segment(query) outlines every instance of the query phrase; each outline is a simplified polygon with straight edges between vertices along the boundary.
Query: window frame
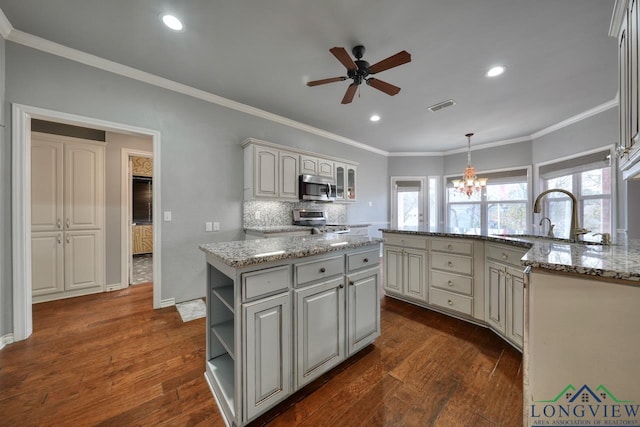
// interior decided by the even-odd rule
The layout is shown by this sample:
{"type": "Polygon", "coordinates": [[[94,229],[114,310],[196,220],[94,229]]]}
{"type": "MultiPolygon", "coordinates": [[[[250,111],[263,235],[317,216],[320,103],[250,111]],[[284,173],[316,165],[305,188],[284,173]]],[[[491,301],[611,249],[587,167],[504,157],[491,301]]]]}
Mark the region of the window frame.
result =
{"type": "MultiPolygon", "coordinates": [[[[489,205],[499,203],[507,204],[510,203],[525,203],[525,210],[526,225],[525,234],[531,233],[531,223],[529,220],[532,210],[532,165],[505,168],[483,171],[478,171],[477,175],[481,177],[489,175],[506,174],[512,171],[525,171],[526,177],[524,181],[520,178],[525,175],[518,175],[518,179],[512,179],[508,176],[495,178],[503,183],[513,183],[526,182],[527,186],[526,195],[525,199],[499,201],[501,200],[487,200],[486,188],[481,190],[481,197],[479,201],[467,201],[453,202],[449,200],[449,193],[448,191],[451,187],[447,184],[453,179],[458,179],[461,174],[454,174],[444,175],[442,188],[443,190],[444,219],[445,229],[448,233],[450,229],[449,210],[450,204],[478,204],[480,207],[480,235],[489,235],[489,218],[488,211],[489,205]]],[[[490,177],[487,185],[491,185],[492,180],[490,177]]]]}

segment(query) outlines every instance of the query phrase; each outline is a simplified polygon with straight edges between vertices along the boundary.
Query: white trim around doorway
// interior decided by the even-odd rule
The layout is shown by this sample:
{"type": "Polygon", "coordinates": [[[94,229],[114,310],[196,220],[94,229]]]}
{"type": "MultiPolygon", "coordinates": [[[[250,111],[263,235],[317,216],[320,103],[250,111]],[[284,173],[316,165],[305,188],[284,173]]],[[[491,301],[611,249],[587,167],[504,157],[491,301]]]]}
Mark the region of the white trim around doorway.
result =
{"type": "MultiPolygon", "coordinates": [[[[13,260],[12,264],[13,278],[13,341],[23,340],[30,336],[33,330],[32,313],[31,241],[30,237],[31,231],[30,219],[31,215],[30,197],[31,185],[30,179],[31,143],[31,118],[40,119],[114,132],[152,137],[153,144],[153,174],[154,178],[153,197],[153,216],[159,219],[161,206],[160,193],[160,155],[161,135],[158,131],[66,113],[14,103],[12,107],[12,246],[13,260]]],[[[153,225],[154,240],[153,245],[154,256],[153,261],[153,308],[161,308],[161,230],[160,221],[155,221],[153,225]]]]}

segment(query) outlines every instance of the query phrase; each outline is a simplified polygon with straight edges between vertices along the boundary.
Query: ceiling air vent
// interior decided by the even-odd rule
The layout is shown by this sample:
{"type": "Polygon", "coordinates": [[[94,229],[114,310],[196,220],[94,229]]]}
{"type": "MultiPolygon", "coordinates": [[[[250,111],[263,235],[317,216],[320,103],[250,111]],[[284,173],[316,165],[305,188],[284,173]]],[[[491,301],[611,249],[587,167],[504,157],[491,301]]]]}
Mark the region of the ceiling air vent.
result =
{"type": "Polygon", "coordinates": [[[433,105],[427,108],[432,112],[436,112],[443,109],[456,105],[456,103],[454,100],[450,99],[433,105]]]}

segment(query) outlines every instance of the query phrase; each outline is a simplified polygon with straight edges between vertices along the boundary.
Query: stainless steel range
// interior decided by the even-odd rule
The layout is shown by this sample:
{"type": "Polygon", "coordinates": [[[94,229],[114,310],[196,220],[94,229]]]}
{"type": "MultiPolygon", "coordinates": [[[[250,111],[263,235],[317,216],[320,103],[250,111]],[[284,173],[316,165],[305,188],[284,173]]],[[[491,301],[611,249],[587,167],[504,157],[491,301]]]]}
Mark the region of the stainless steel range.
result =
{"type": "Polygon", "coordinates": [[[312,234],[319,234],[328,235],[349,233],[350,229],[345,225],[339,225],[335,224],[327,225],[327,212],[319,209],[293,209],[293,225],[312,227],[312,234]]]}

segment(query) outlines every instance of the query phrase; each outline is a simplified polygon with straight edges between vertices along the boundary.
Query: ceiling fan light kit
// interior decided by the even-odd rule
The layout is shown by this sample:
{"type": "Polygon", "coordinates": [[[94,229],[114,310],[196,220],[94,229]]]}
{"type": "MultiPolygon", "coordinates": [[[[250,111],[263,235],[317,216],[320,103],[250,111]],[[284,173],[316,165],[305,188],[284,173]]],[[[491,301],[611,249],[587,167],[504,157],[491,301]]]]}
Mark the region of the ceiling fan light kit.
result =
{"type": "Polygon", "coordinates": [[[351,79],[353,81],[347,89],[341,103],[347,104],[352,102],[358,87],[364,81],[368,85],[385,93],[391,96],[395,95],[400,92],[400,88],[384,81],[369,76],[406,63],[411,62],[411,55],[406,51],[402,51],[383,60],[371,65],[367,61],[360,59],[364,56],[365,50],[365,46],[359,45],[352,48],[352,53],[356,60],[354,61],[343,47],[334,47],[329,50],[342,64],[347,70],[347,76],[343,76],[311,81],[307,83],[309,87],[351,79]]]}

